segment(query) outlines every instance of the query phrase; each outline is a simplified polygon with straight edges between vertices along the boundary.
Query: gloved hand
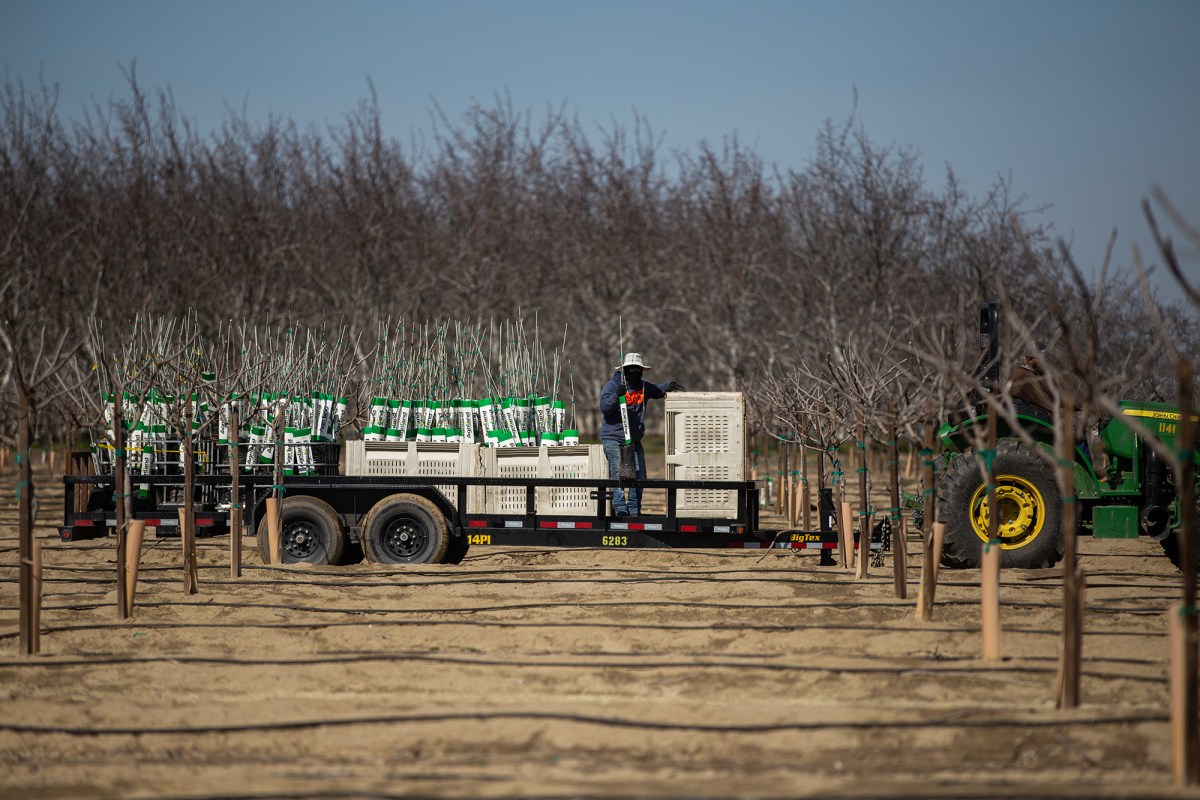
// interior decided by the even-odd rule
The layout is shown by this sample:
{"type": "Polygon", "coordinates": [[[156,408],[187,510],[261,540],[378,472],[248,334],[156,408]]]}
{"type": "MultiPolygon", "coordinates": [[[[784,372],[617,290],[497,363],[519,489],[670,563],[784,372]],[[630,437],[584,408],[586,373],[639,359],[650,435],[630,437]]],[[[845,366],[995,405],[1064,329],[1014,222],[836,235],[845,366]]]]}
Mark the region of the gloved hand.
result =
{"type": "Polygon", "coordinates": [[[667,392],[681,392],[686,391],[684,386],[675,381],[671,381],[668,386],[667,392]]]}

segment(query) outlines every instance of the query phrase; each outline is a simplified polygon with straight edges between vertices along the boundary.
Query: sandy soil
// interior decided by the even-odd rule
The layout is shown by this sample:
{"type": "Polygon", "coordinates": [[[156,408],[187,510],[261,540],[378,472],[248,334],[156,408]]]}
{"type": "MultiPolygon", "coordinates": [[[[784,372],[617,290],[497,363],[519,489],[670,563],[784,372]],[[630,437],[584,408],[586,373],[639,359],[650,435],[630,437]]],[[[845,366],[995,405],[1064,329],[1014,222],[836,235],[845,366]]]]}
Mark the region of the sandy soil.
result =
{"type": "Polygon", "coordinates": [[[919,540],[909,541],[910,600],[895,599],[890,561],[865,581],[838,567],[818,567],[816,556],[780,552],[476,548],[460,566],[301,568],[263,566],[247,538],[244,577],[229,578],[227,536],[201,540],[200,594],[184,596],[178,540],[148,538],[134,619],[116,621],[113,541],[61,544],[54,529],[62,490],[41,478],[38,537],[46,549],[42,655],[27,661],[17,657],[17,551],[12,469],[0,481],[0,795],[6,797],[759,797],[1200,797],[1170,787],[1164,611],[1181,595],[1181,578],[1154,542],[1082,542],[1089,579],[1082,708],[1063,713],[1054,708],[1061,588],[1058,570],[1003,575],[1004,661],[980,661],[977,572],[942,572],[935,623],[918,623],[913,609],[920,564],[919,540]]]}

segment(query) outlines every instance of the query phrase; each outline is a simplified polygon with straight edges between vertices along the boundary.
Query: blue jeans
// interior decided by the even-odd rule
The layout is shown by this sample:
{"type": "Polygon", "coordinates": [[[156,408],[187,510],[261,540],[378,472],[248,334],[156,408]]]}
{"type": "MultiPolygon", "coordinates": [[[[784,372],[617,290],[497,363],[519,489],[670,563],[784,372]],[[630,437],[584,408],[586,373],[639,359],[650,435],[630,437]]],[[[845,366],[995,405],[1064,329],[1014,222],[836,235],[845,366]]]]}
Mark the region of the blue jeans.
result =
{"type": "MultiPolygon", "coordinates": [[[[612,489],[612,501],[614,514],[618,516],[628,515],[637,516],[640,512],[640,489],[632,486],[628,491],[628,501],[626,495],[626,490],[619,488],[612,489]]],[[[620,453],[621,443],[613,440],[603,440],[603,449],[608,462],[610,480],[617,480],[619,475],[620,453]]],[[[635,446],[636,476],[639,481],[646,479],[644,451],[640,440],[635,446]]]]}

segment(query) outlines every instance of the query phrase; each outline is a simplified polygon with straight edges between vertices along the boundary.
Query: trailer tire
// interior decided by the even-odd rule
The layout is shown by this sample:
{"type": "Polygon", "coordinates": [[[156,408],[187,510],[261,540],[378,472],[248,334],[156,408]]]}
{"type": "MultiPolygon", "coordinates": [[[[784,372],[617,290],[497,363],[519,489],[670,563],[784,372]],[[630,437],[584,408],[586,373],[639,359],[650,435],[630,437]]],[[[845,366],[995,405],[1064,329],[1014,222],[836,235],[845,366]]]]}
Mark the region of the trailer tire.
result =
{"type": "MultiPolygon", "coordinates": [[[[1033,569],[1053,566],[1062,559],[1062,503],[1053,467],[1028,444],[1014,439],[1004,439],[998,442],[993,464],[1000,510],[1001,564],[1004,568],[1033,569]]],[[[981,561],[982,547],[987,539],[986,482],[981,475],[976,450],[968,449],[954,459],[938,483],[937,516],[946,525],[942,563],[949,568],[977,568],[981,561]]]]}
{"type": "Polygon", "coordinates": [[[450,542],[449,527],[443,514],[433,501],[415,494],[395,494],[380,500],[364,517],[360,534],[364,552],[372,562],[384,564],[399,564],[444,563],[450,542]]]}
{"type": "MultiPolygon", "coordinates": [[[[336,564],[340,562],[347,543],[347,535],[337,514],[329,504],[315,497],[301,495],[284,499],[282,509],[281,549],[284,563],[336,564]]],[[[268,521],[265,513],[258,526],[257,535],[260,556],[265,564],[270,564],[268,521]]]]}

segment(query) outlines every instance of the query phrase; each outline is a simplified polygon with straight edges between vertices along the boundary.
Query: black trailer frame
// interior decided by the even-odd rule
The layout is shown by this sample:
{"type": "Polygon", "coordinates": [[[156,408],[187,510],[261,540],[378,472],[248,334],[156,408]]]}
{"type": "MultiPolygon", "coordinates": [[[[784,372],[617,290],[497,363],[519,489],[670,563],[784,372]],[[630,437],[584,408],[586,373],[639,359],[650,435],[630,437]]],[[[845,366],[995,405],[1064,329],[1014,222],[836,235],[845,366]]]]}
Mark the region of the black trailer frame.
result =
{"type": "MultiPolygon", "coordinates": [[[[424,497],[436,504],[446,519],[453,537],[466,546],[515,545],[621,548],[763,548],[833,550],[839,545],[831,503],[822,503],[820,531],[759,530],[759,491],[754,481],[712,481],[648,479],[631,483],[605,479],[426,476],[414,477],[317,475],[283,477],[282,497],[312,496],[329,504],[339,516],[350,541],[360,540],[359,524],[370,509],[382,499],[400,492],[424,497]],[[736,491],[736,515],[730,518],[704,518],[678,515],[677,492],[694,489],[736,491]],[[618,517],[607,514],[608,501],[613,488],[665,489],[667,502],[666,514],[618,517]],[[466,512],[468,491],[473,486],[524,488],[526,500],[524,513],[483,514],[466,512]],[[588,489],[595,502],[593,515],[538,515],[536,497],[538,488],[588,489]],[[452,504],[440,488],[450,486],[457,494],[452,504]]],[[[105,534],[115,525],[111,475],[65,475],[64,518],[59,535],[66,542],[105,534]]],[[[276,491],[272,476],[243,474],[240,479],[243,530],[253,536],[265,514],[265,500],[276,491]]],[[[178,528],[178,504],[161,506],[152,501],[153,508],[134,507],[133,516],[163,533],[178,528]]],[[[195,507],[196,527],[216,533],[227,530],[229,505],[206,503],[195,507]]],[[[179,485],[180,475],[135,476],[132,483],[149,485],[151,498],[159,496],[158,487],[179,485]]],[[[196,475],[197,492],[211,495],[214,489],[230,489],[229,475],[196,475]]]]}

